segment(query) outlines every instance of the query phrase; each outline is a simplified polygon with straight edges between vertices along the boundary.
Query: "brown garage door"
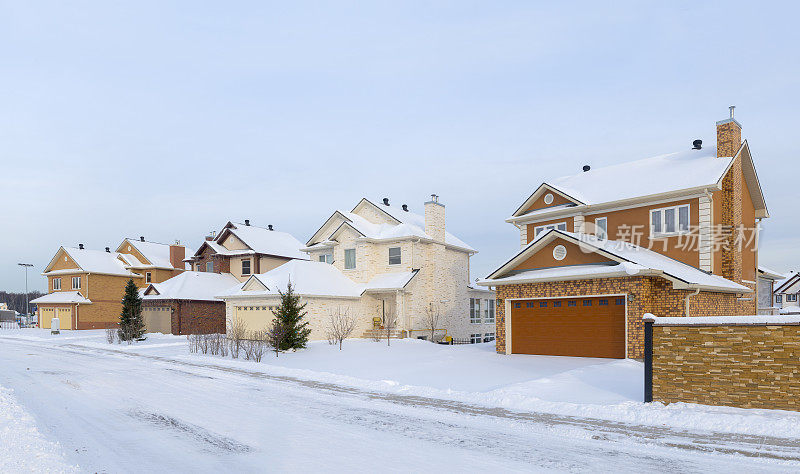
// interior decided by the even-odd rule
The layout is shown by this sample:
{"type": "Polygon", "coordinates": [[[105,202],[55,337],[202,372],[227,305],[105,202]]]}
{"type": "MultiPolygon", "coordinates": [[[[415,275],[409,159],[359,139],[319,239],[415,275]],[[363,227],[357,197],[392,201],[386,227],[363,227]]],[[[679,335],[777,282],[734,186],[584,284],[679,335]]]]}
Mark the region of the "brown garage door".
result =
{"type": "Polygon", "coordinates": [[[625,358],[625,297],[606,297],[550,299],[511,301],[511,325],[512,353],[588,357],[625,358]]]}

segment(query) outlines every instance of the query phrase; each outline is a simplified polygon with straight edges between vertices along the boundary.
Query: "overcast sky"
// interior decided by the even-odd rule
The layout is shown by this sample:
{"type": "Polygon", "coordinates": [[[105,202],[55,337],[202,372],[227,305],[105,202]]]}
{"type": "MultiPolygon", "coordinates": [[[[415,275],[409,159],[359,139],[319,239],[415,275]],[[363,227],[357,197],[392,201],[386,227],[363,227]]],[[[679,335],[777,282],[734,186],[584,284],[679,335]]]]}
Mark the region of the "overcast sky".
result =
{"type": "Polygon", "coordinates": [[[584,163],[596,167],[689,148],[694,138],[713,145],[716,121],[726,118],[731,104],[750,144],[772,218],[764,221],[760,262],[779,271],[800,269],[797,203],[800,67],[797,3],[733,2],[617,2],[613,9],[604,2],[411,2],[158,2],[0,2],[0,224],[0,289],[23,290],[24,280],[18,261],[34,263],[31,288],[45,290],[42,271],[59,246],[116,247],[125,236],[169,243],[177,238],[196,249],[205,234],[231,220],[250,219],[256,225],[272,224],[305,242],[335,208],[351,209],[361,196],[407,204],[418,213],[432,192],[446,205],[447,229],[480,251],[472,260],[473,278],[485,275],[519,248],[518,230],[503,220],[545,179],[577,172],[584,163]]]}

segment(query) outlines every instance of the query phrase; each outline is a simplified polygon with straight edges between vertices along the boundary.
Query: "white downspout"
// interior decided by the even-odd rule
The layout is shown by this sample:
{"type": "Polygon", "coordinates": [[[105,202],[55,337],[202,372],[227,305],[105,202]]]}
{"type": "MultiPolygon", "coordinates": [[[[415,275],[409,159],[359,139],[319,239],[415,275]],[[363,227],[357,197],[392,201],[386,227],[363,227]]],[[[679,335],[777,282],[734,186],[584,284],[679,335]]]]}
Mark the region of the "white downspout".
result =
{"type": "Polygon", "coordinates": [[[694,293],[687,294],[685,298],[685,316],[689,318],[690,301],[690,297],[698,295],[700,291],[699,287],[698,289],[696,289],[694,293]]]}

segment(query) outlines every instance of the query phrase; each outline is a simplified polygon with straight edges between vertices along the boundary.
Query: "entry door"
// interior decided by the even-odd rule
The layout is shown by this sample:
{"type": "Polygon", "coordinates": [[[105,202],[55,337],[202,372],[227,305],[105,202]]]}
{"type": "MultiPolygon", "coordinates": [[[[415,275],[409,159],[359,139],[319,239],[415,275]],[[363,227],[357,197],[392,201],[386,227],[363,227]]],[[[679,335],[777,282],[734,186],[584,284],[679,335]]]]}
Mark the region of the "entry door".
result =
{"type": "Polygon", "coordinates": [[[512,353],[586,357],[617,358],[625,358],[625,298],[621,296],[607,297],[580,297],[556,299],[539,299],[516,301],[511,301],[511,331],[512,353]]]}

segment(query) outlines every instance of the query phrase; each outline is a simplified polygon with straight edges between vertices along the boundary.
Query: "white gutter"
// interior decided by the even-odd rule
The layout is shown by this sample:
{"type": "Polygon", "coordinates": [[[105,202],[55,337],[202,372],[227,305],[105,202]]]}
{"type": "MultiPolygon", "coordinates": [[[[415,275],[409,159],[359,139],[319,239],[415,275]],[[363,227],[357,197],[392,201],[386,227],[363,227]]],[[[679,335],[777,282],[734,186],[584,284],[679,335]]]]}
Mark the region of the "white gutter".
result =
{"type": "Polygon", "coordinates": [[[694,292],[694,293],[687,294],[685,298],[685,316],[689,318],[690,301],[690,297],[698,295],[700,293],[700,289],[698,287],[694,292]]]}

